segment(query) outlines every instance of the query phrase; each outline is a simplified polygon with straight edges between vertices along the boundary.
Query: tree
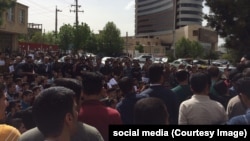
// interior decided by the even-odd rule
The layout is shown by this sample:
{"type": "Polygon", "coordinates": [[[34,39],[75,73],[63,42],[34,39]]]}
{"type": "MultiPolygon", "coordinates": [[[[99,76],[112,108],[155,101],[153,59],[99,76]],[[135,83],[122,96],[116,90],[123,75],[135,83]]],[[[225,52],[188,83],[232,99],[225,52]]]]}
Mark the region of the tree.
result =
{"type": "Polygon", "coordinates": [[[101,48],[100,46],[100,51],[109,56],[115,56],[123,52],[123,46],[124,42],[122,38],[121,39],[121,35],[120,31],[113,22],[108,22],[103,29],[100,34],[100,40],[102,44],[101,48]]]}
{"type": "Polygon", "coordinates": [[[204,54],[204,48],[203,47],[199,42],[195,41],[191,41],[191,42],[190,57],[195,59],[199,57],[202,57],[204,54]]]}
{"type": "Polygon", "coordinates": [[[87,24],[81,23],[81,25],[75,26],[74,29],[74,46],[73,51],[78,51],[76,50],[83,49],[85,52],[87,47],[86,44],[87,41],[90,37],[91,31],[89,26],[87,24]]]}
{"type": "Polygon", "coordinates": [[[194,58],[202,57],[204,53],[204,49],[200,43],[196,41],[190,41],[190,40],[183,37],[184,38],[182,38],[178,41],[176,43],[175,51],[177,59],[178,58],[191,58],[189,57],[196,59],[194,58]]]}
{"type": "Polygon", "coordinates": [[[44,39],[42,33],[43,32],[35,32],[35,33],[31,38],[31,42],[38,43],[43,43],[44,39]]]}
{"type": "Polygon", "coordinates": [[[16,0],[0,0],[0,25],[2,25],[3,21],[3,12],[7,9],[15,6],[16,2],[16,0]]]}
{"type": "Polygon", "coordinates": [[[234,50],[234,53],[238,53],[238,57],[235,58],[238,59],[245,53],[249,53],[250,51],[250,1],[248,0],[206,0],[206,4],[209,8],[210,6],[210,13],[205,15],[204,19],[205,18],[210,26],[215,29],[222,38],[225,38],[225,46],[234,50]]]}
{"type": "Polygon", "coordinates": [[[86,42],[85,48],[87,52],[90,52],[96,54],[99,52],[98,44],[99,46],[98,42],[97,35],[95,35],[95,34],[91,32],[89,37],[86,42]]]}
{"type": "Polygon", "coordinates": [[[138,50],[140,52],[138,53],[143,53],[144,51],[144,47],[140,44],[136,46],[135,45],[135,50],[138,50]]]}
{"type": "Polygon", "coordinates": [[[60,49],[64,50],[65,51],[71,48],[73,43],[74,36],[73,32],[73,28],[70,24],[66,24],[62,26],[61,25],[58,36],[59,38],[59,45],[60,49]]]}
{"type": "Polygon", "coordinates": [[[58,43],[58,41],[54,33],[55,32],[47,32],[46,34],[45,32],[43,36],[45,37],[43,37],[44,41],[43,43],[48,44],[54,45],[58,43]]]}

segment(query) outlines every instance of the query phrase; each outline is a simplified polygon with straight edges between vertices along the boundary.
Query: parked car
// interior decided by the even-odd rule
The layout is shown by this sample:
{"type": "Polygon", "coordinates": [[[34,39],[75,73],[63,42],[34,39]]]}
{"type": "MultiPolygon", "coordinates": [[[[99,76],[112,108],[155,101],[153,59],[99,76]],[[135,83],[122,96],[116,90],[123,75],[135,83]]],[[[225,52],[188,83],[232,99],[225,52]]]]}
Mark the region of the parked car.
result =
{"type": "Polygon", "coordinates": [[[140,62],[146,62],[147,57],[148,58],[152,60],[154,63],[154,59],[153,55],[141,55],[138,57],[133,58],[133,60],[138,60],[140,62]]]}
{"type": "Polygon", "coordinates": [[[174,60],[174,61],[168,64],[175,66],[177,68],[181,65],[188,66],[192,66],[192,65],[188,63],[185,59],[176,59],[178,60],[174,60]]]}
{"type": "Polygon", "coordinates": [[[217,66],[224,66],[229,64],[231,63],[227,60],[223,59],[220,59],[212,61],[212,63],[210,64],[217,66]]]}
{"type": "Polygon", "coordinates": [[[164,63],[168,62],[168,58],[166,57],[157,57],[154,59],[154,63],[164,63]]]}
{"type": "Polygon", "coordinates": [[[101,59],[101,63],[104,64],[105,64],[105,61],[109,59],[113,59],[115,57],[104,57],[101,59]]]}

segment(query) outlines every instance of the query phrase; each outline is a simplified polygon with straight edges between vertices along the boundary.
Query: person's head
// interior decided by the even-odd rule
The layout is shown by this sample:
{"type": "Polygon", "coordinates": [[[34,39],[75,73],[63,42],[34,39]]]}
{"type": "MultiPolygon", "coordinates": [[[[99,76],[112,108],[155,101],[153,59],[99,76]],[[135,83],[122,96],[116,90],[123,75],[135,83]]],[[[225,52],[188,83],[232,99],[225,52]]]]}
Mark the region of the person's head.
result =
{"type": "Polygon", "coordinates": [[[152,97],[147,97],[149,98],[143,98],[136,102],[134,109],[134,123],[137,124],[168,124],[168,118],[169,116],[166,105],[165,104],[161,99],[152,97]]]}
{"type": "Polygon", "coordinates": [[[21,118],[14,118],[10,120],[8,124],[14,127],[19,130],[19,131],[21,134],[25,132],[26,131],[27,131],[26,127],[25,127],[23,122],[21,118]]]}
{"type": "Polygon", "coordinates": [[[34,97],[38,95],[41,91],[42,90],[41,86],[36,85],[32,87],[32,91],[34,95],[34,97]]]}
{"type": "Polygon", "coordinates": [[[8,105],[8,103],[6,95],[5,95],[3,90],[0,89],[0,120],[3,120],[5,118],[6,114],[6,109],[8,105]]]}
{"type": "Polygon", "coordinates": [[[164,82],[164,68],[163,64],[157,63],[150,65],[148,72],[149,74],[149,78],[151,83],[162,83],[163,80],[164,82]]]}
{"type": "Polygon", "coordinates": [[[36,125],[33,118],[32,111],[32,107],[29,107],[24,110],[17,111],[13,116],[12,118],[18,118],[22,119],[22,121],[26,129],[28,130],[33,128],[37,126],[36,125]]]}
{"type": "Polygon", "coordinates": [[[80,102],[81,104],[82,90],[82,84],[79,80],[71,78],[58,78],[56,79],[55,79],[52,86],[62,86],[70,89],[74,91],[75,93],[75,99],[77,103],[79,109],[81,105],[80,102]]]}
{"type": "Polygon", "coordinates": [[[236,89],[239,94],[242,101],[245,106],[249,108],[250,106],[250,88],[249,90],[250,84],[250,77],[242,77],[244,78],[240,78],[236,83],[236,89]]]}
{"type": "Polygon", "coordinates": [[[189,78],[189,74],[186,70],[182,69],[178,70],[176,73],[175,71],[175,76],[176,80],[180,83],[181,82],[187,81],[189,78]]]}
{"type": "Polygon", "coordinates": [[[20,100],[11,100],[13,101],[9,101],[9,104],[7,108],[6,107],[6,111],[9,113],[10,112],[17,112],[21,110],[20,100]]]}
{"type": "Polygon", "coordinates": [[[245,68],[242,72],[242,76],[245,77],[250,77],[250,68],[245,68]]]}
{"type": "Polygon", "coordinates": [[[104,78],[102,74],[98,72],[88,72],[84,73],[82,77],[83,93],[86,95],[99,95],[101,92],[103,88],[104,84],[104,78]]]}
{"type": "Polygon", "coordinates": [[[31,103],[33,98],[35,98],[33,96],[33,92],[30,90],[25,90],[22,95],[22,100],[27,103],[31,103]]]}
{"type": "Polygon", "coordinates": [[[7,85],[7,89],[8,93],[14,94],[16,91],[16,86],[14,82],[9,83],[7,85]]]}
{"type": "Polygon", "coordinates": [[[121,78],[118,82],[119,87],[124,97],[125,95],[126,97],[126,94],[133,92],[134,88],[134,79],[128,77],[125,77],[121,78]]]}
{"type": "Polygon", "coordinates": [[[192,74],[190,78],[190,86],[192,90],[195,94],[208,94],[210,86],[211,86],[211,80],[210,76],[206,73],[201,72],[197,72],[197,73],[192,74]]]}
{"type": "Polygon", "coordinates": [[[46,138],[51,137],[58,137],[63,133],[61,132],[65,131],[71,135],[75,132],[78,114],[77,109],[77,105],[75,101],[74,96],[75,94],[73,90],[63,87],[59,86],[55,86],[46,89],[41,92],[35,99],[33,106],[33,116],[36,124],[38,128],[46,138]]]}
{"type": "Polygon", "coordinates": [[[17,78],[16,77],[15,82],[18,86],[21,86],[22,82],[22,78],[17,78]]]}
{"type": "Polygon", "coordinates": [[[33,60],[32,56],[27,55],[25,58],[25,61],[28,63],[32,63],[33,61],[33,60]]]}
{"type": "Polygon", "coordinates": [[[217,79],[219,77],[220,73],[220,71],[218,67],[216,66],[209,66],[207,69],[208,74],[209,74],[212,79],[217,79]]]}
{"type": "Polygon", "coordinates": [[[246,54],[242,56],[240,62],[242,64],[246,64],[246,62],[250,60],[250,54],[246,54]]]}
{"type": "Polygon", "coordinates": [[[229,89],[227,85],[224,80],[220,80],[216,82],[215,81],[214,88],[216,91],[217,92],[221,95],[225,95],[229,93],[228,92],[229,89]]]}

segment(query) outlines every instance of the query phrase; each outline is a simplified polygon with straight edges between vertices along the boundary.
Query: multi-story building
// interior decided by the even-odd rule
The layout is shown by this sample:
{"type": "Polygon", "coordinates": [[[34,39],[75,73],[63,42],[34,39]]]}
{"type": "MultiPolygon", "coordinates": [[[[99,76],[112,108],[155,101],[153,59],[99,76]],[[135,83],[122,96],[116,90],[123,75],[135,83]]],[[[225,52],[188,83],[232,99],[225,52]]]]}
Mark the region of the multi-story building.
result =
{"type": "Polygon", "coordinates": [[[9,53],[13,51],[18,51],[18,35],[21,34],[27,34],[28,15],[28,7],[24,5],[17,2],[13,8],[10,8],[4,11],[2,15],[0,15],[3,20],[3,22],[0,26],[0,51],[9,53]]]}
{"type": "Polygon", "coordinates": [[[202,4],[203,0],[136,0],[135,17],[136,21],[135,26],[135,32],[137,37],[150,36],[154,36],[171,33],[173,29],[193,24],[197,25],[201,25],[202,23],[202,8],[203,8],[202,4]]]}
{"type": "Polygon", "coordinates": [[[216,49],[218,41],[218,36],[216,32],[211,29],[202,26],[203,17],[202,19],[203,11],[202,13],[203,5],[202,6],[203,0],[136,0],[135,11],[135,38],[128,38],[130,43],[125,46],[132,50],[127,52],[134,52],[132,46],[136,46],[136,44],[131,45],[133,42],[138,44],[138,42],[145,45],[145,50],[147,51],[149,47],[151,51],[146,53],[152,53],[161,54],[162,57],[166,51],[170,49],[174,49],[174,44],[182,37],[183,37],[200,42],[205,48],[216,49]],[[208,35],[213,37],[203,38],[208,35]],[[134,39],[136,41],[130,41],[134,39]],[[146,39],[146,44],[144,43],[146,39]]]}

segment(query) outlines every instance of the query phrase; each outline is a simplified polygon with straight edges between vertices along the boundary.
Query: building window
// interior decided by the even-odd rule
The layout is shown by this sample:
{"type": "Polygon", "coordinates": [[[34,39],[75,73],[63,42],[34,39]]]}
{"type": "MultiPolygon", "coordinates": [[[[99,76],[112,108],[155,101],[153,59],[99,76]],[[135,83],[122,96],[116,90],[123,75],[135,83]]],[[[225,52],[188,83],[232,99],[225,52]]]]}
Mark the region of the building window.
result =
{"type": "Polygon", "coordinates": [[[25,10],[20,10],[19,17],[19,22],[23,24],[25,23],[25,10]]]}
{"type": "Polygon", "coordinates": [[[193,36],[198,36],[199,31],[197,30],[193,30],[193,36]]]}
{"type": "Polygon", "coordinates": [[[7,13],[7,21],[12,22],[14,22],[14,9],[12,8],[10,8],[7,13]]]}

